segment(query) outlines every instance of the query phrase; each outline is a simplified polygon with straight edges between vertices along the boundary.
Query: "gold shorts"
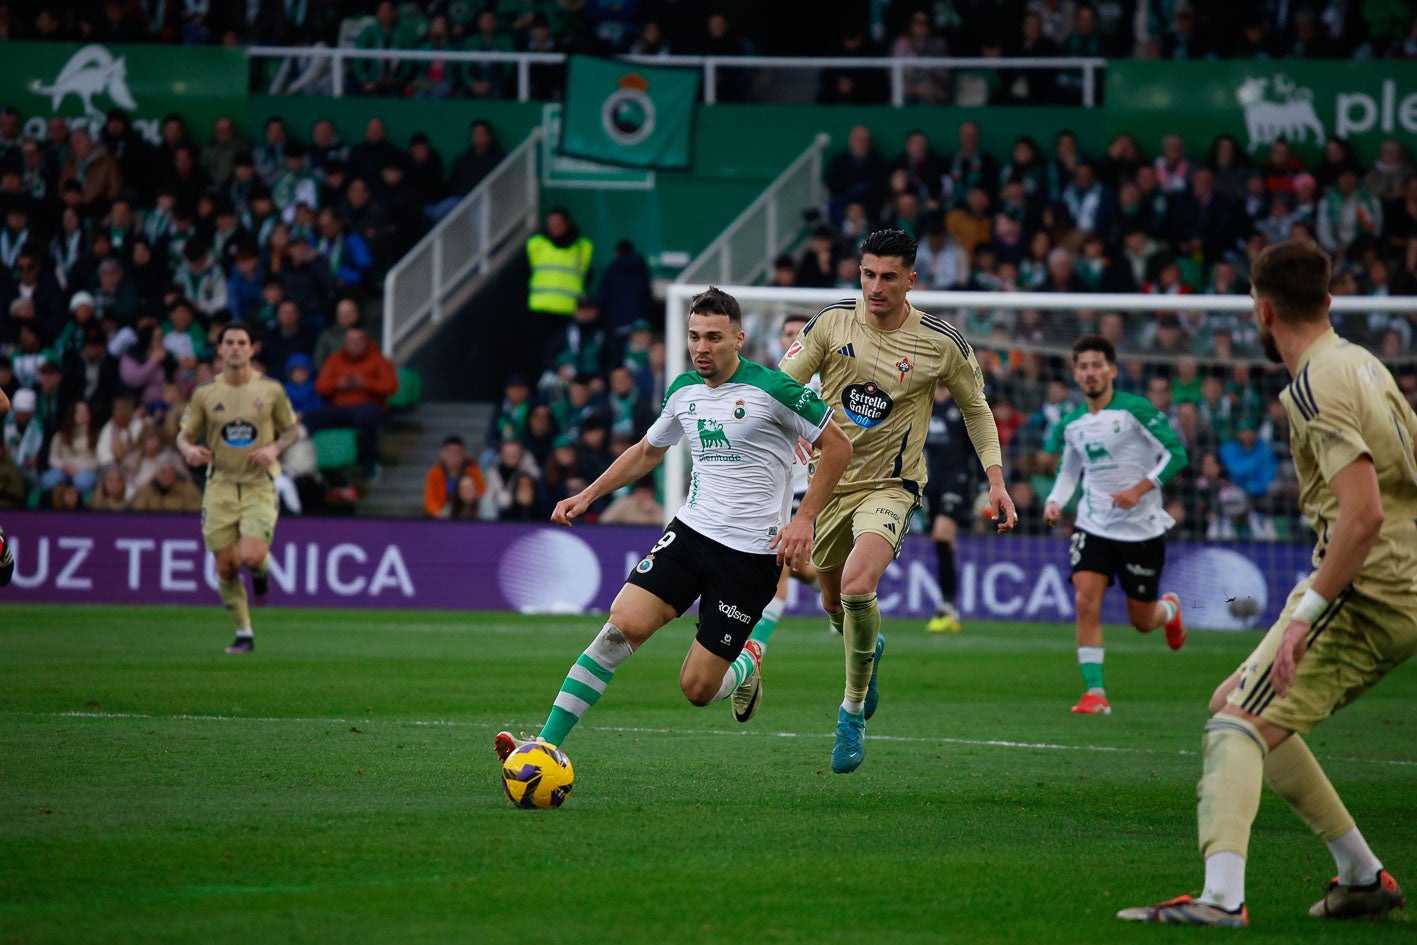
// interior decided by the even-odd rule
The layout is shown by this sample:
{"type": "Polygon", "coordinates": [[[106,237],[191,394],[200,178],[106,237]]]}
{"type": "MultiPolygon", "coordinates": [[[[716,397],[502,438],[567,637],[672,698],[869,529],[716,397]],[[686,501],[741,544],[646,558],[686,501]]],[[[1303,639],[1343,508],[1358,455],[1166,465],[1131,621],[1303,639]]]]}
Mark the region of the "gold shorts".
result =
{"type": "Polygon", "coordinates": [[[1307,735],[1322,720],[1363,695],[1395,667],[1417,653],[1417,609],[1401,610],[1349,590],[1339,595],[1312,625],[1308,650],[1298,664],[1295,681],[1284,697],[1278,697],[1269,681],[1273,660],[1295,607],[1311,584],[1312,574],[1294,587],[1279,618],[1240,668],[1240,682],[1227,698],[1230,704],[1288,730],[1307,735]]]}
{"type": "Polygon", "coordinates": [[[890,543],[898,557],[913,514],[920,504],[919,497],[903,486],[895,486],[833,494],[817,518],[812,558],[813,564],[818,570],[829,571],[841,568],[845,563],[857,539],[863,534],[877,534],[890,543]]]}
{"type": "Polygon", "coordinates": [[[235,543],[242,537],[254,537],[269,545],[272,541],[279,511],[279,501],[272,480],[266,479],[240,483],[212,480],[206,483],[202,511],[202,533],[207,550],[214,552],[235,543]]]}

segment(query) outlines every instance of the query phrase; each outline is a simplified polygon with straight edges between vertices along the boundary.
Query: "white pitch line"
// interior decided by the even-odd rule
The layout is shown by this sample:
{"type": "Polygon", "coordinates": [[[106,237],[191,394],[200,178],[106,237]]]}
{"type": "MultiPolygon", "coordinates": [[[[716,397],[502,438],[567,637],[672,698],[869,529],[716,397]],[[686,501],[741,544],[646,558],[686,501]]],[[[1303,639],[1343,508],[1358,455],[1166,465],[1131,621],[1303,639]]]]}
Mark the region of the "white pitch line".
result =
{"type": "MultiPolygon", "coordinates": [[[[232,716],[193,714],[158,715],[138,713],[74,712],[38,713],[7,711],[0,714],[9,716],[110,719],[321,724],[406,724],[422,727],[486,727],[482,724],[445,720],[361,719],[329,718],[232,716]]],[[[931,737],[871,735],[872,741],[879,741],[921,744],[947,744],[977,747],[991,747],[1029,750],[1171,755],[1194,758],[1199,752],[1186,749],[1175,750],[1098,745],[1070,745],[1058,743],[1028,742],[994,739],[970,739],[945,736],[931,737]]],[[[737,737],[820,738],[834,737],[830,732],[799,732],[748,730],[729,731],[674,728],[625,727],[586,725],[589,730],[617,733],[737,737]]],[[[1417,760],[1363,758],[1347,756],[1333,756],[1332,761],[1399,767],[1417,767],[1417,760]]]]}

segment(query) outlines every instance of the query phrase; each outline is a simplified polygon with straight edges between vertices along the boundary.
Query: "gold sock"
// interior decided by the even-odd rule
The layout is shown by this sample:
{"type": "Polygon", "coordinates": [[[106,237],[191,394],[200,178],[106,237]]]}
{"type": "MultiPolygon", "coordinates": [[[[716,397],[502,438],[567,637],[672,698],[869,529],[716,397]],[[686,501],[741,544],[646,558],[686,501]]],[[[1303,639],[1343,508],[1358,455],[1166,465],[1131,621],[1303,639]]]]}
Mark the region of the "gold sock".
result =
{"type": "Polygon", "coordinates": [[[828,619],[837,633],[844,633],[845,610],[840,610],[836,612],[827,612],[828,619]]]}
{"type": "Polygon", "coordinates": [[[1213,716],[1206,724],[1203,742],[1203,774],[1197,788],[1199,847],[1204,857],[1223,850],[1246,856],[1251,827],[1258,810],[1263,778],[1264,757],[1266,752],[1264,739],[1252,723],[1228,714],[1213,716]]]}
{"type": "Polygon", "coordinates": [[[1357,825],[1300,735],[1294,734],[1270,751],[1263,762],[1264,781],[1288,803],[1295,814],[1326,842],[1337,839],[1352,830],[1357,825]]]}
{"type": "Polygon", "coordinates": [[[243,583],[239,576],[229,581],[222,579],[218,579],[218,587],[219,595],[236,629],[240,630],[250,626],[250,621],[247,594],[243,583]]]}
{"type": "Polygon", "coordinates": [[[843,595],[844,630],[846,671],[846,699],[853,701],[864,701],[873,666],[873,657],[881,622],[876,593],[857,595],[843,595]]]}

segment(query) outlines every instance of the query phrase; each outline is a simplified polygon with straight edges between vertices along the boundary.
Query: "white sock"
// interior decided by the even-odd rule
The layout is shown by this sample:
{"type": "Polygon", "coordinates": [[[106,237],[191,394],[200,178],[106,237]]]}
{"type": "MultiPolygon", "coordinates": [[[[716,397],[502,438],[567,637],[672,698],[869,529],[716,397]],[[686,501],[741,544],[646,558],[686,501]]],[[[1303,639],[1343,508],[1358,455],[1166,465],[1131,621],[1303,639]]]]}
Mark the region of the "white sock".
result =
{"type": "Polygon", "coordinates": [[[1328,848],[1334,857],[1337,867],[1339,883],[1345,885],[1366,885],[1375,881],[1378,873],[1384,867],[1368,846],[1357,826],[1341,837],[1327,843],[1328,848]]]}
{"type": "Polygon", "coordinates": [[[249,625],[247,626],[236,630],[236,638],[254,638],[253,630],[249,625]]]}
{"type": "Polygon", "coordinates": [[[847,712],[858,716],[864,712],[864,700],[859,701],[844,699],[841,705],[847,712]]]}
{"type": "Polygon", "coordinates": [[[1234,912],[1245,902],[1245,858],[1238,853],[1230,851],[1218,851],[1205,859],[1205,880],[1204,889],[1198,901],[1234,912]]]}
{"type": "Polygon", "coordinates": [[[762,616],[774,622],[780,621],[785,609],[785,600],[775,597],[764,607],[762,616]]]}

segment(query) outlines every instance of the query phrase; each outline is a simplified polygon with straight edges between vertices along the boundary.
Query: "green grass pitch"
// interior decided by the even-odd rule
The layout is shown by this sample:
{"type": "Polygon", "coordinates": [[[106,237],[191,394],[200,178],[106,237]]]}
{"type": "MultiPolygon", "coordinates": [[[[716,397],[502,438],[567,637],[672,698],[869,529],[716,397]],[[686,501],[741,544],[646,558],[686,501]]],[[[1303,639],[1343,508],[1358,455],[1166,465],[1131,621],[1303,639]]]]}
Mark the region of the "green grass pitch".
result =
{"type": "MultiPolygon", "coordinates": [[[[1199,889],[1193,799],[1206,697],[1257,640],[1256,635],[1196,633],[1182,653],[1128,629],[1108,628],[1107,670],[1112,717],[1074,717],[1067,711],[1081,690],[1069,626],[969,623],[961,636],[929,637],[916,622],[887,621],[881,709],[869,727],[866,764],[852,776],[831,775],[827,761],[842,682],[842,646],[821,621],[785,620],[767,654],[763,709],[748,726],[735,724],[726,703],[696,710],[678,693],[677,672],[693,630],[686,619],[666,629],[621,668],[607,694],[565,743],[578,779],[564,808],[548,812],[515,810],[502,795],[490,740],[499,728],[537,730],[569,665],[601,625],[598,617],[279,610],[258,612],[258,650],[247,658],[223,655],[230,631],[215,603],[209,610],[0,606],[0,943],[673,943],[1211,943],[1413,943],[1414,923],[1402,912],[1381,923],[1329,924],[1304,915],[1333,869],[1324,846],[1270,793],[1264,798],[1252,843],[1248,890],[1253,927],[1236,933],[1123,925],[1115,910],[1199,889]]],[[[1417,893],[1417,673],[1407,666],[1320,729],[1310,743],[1381,857],[1417,893]]]]}

